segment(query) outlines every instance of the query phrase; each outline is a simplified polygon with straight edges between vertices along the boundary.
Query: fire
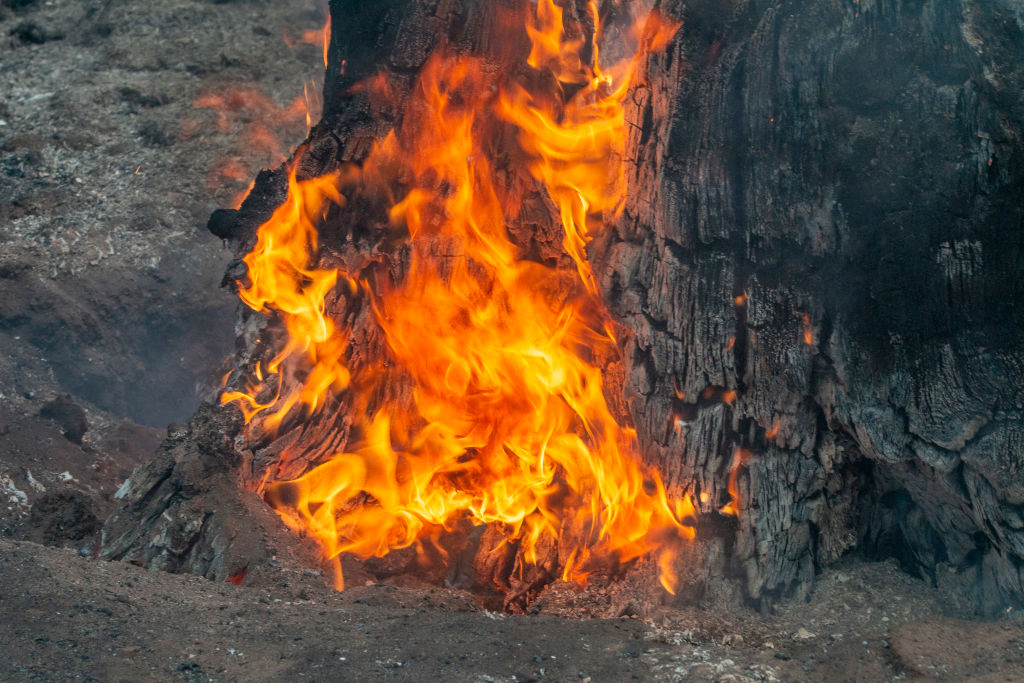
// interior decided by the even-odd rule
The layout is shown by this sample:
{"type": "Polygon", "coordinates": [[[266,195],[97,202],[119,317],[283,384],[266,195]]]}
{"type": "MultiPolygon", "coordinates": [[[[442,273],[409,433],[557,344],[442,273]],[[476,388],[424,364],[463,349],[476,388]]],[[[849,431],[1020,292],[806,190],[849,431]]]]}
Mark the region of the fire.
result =
{"type": "Polygon", "coordinates": [[[305,31],[297,38],[285,32],[283,39],[286,45],[293,47],[299,44],[306,44],[319,45],[322,47],[324,68],[328,67],[328,55],[331,33],[331,19],[329,14],[323,27],[319,29],[310,29],[305,31]]]}
{"type": "MultiPolygon", "coordinates": [[[[241,162],[240,157],[249,160],[260,159],[264,164],[277,165],[286,159],[286,148],[279,138],[282,131],[298,132],[304,121],[307,129],[312,118],[318,115],[320,105],[316,95],[305,86],[304,94],[283,107],[256,89],[243,87],[202,93],[194,103],[195,108],[210,110],[215,115],[214,124],[219,131],[238,134],[239,141],[237,158],[217,164],[207,181],[210,188],[220,187],[226,180],[232,184],[240,184],[252,176],[251,164],[241,162]]],[[[183,128],[183,135],[191,136],[198,122],[190,121],[183,128]]],[[[232,204],[237,208],[248,193],[248,189],[235,196],[232,204]]]]}
{"type": "Polygon", "coordinates": [[[610,218],[617,217],[622,209],[625,196],[625,113],[622,104],[632,83],[641,59],[652,51],[662,49],[678,27],[664,22],[654,13],[635,24],[633,33],[640,46],[632,58],[605,71],[599,63],[597,45],[601,25],[594,0],[587,5],[595,25],[594,61],[591,66],[583,65],[579,56],[583,39],[563,40],[562,11],[552,0],[539,0],[535,22],[526,26],[533,45],[528,62],[534,68],[548,68],[562,85],[583,83],[583,88],[566,103],[561,97],[547,98],[516,85],[500,97],[499,112],[522,129],[521,144],[534,158],[529,171],[544,184],[549,195],[559,207],[566,251],[573,259],[589,294],[596,295],[597,289],[584,249],[589,238],[588,217],[604,214],[610,218]]]}
{"type": "MultiPolygon", "coordinates": [[[[638,46],[632,57],[605,69],[595,48],[601,25],[594,2],[589,5],[595,29],[591,64],[582,61],[583,38],[567,38],[561,9],[550,0],[540,0],[526,25],[532,48],[527,64],[554,76],[555,92],[531,92],[472,58],[435,54],[423,68],[401,125],[377,142],[361,168],[346,168],[320,178],[300,179],[292,167],[287,200],[259,230],[256,245],[245,258],[249,274],[238,290],[247,306],[281,318],[288,340],[269,363],[254,366],[255,381],[244,391],[225,392],[221,400],[239,405],[251,432],[274,434],[290,416],[313,413],[344,392],[359,438],[295,480],[268,479],[265,493],[287,523],[318,538],[329,559],[348,552],[367,558],[438,538],[462,519],[497,527],[528,563],[539,563],[556,547],[563,580],[583,583],[601,561],[627,562],[654,552],[665,590],[675,592],[674,566],[681,539],[694,538],[692,500],[670,495],[657,472],[640,465],[635,431],[620,425],[606,401],[600,360],[618,352],[584,249],[592,233],[621,212],[625,196],[626,125],[623,104],[645,55],[665,45],[677,28],[650,14],[637,22],[633,34],[638,46]],[[317,230],[330,206],[345,207],[347,188],[356,186],[394,199],[388,216],[396,230],[408,231],[409,266],[400,281],[320,267],[317,230]],[[574,284],[556,269],[525,259],[507,231],[518,210],[516,193],[499,181],[494,129],[512,124],[529,171],[557,207],[566,251],[575,263],[574,284]],[[328,299],[365,296],[386,342],[386,358],[349,368],[349,331],[328,314],[328,299]],[[410,399],[376,406],[374,397],[403,382],[412,387],[410,399]]],[[[377,78],[363,86],[372,92],[388,90],[377,78]]]]}
{"type": "MultiPolygon", "coordinates": [[[[312,81],[303,84],[303,94],[294,98],[287,106],[280,106],[273,99],[253,86],[208,89],[193,102],[195,108],[209,110],[215,115],[214,124],[221,133],[235,133],[239,139],[237,153],[233,159],[218,164],[212,171],[207,182],[208,187],[215,190],[226,182],[239,185],[253,176],[253,163],[276,167],[287,159],[287,149],[280,139],[286,134],[295,134],[311,128],[312,122],[319,117],[322,104],[317,83],[312,81]]],[[[295,39],[286,34],[283,41],[290,47],[303,43],[322,44],[324,65],[327,65],[331,26],[329,16],[323,28],[307,30],[295,39]]],[[[200,122],[189,118],[182,125],[182,135],[187,138],[196,133],[200,122]]],[[[253,186],[252,181],[244,191],[237,192],[231,202],[233,208],[239,208],[253,186]]]]}
{"type": "Polygon", "coordinates": [[[726,515],[736,515],[738,510],[739,492],[738,494],[737,480],[739,468],[748,462],[752,454],[749,450],[739,448],[735,450],[729,476],[727,488],[731,501],[719,509],[719,513],[726,515]]]}
{"type": "MultiPolygon", "coordinates": [[[[258,413],[269,408],[274,409],[265,426],[272,429],[300,402],[313,411],[328,390],[340,391],[348,387],[349,373],[344,361],[347,342],[332,319],[325,314],[325,299],[338,280],[338,271],[313,269],[306,266],[317,247],[316,225],[329,201],[339,205],[343,201],[337,188],[338,176],[332,175],[299,182],[294,167],[289,175],[289,192],[286,200],[259,231],[256,245],[245,259],[248,270],[249,283],[238,291],[242,300],[254,310],[270,312],[271,308],[280,313],[289,335],[288,343],[267,366],[266,371],[278,377],[278,391],[271,402],[261,403],[251,394],[240,392],[225,392],[221,401],[238,401],[247,423],[258,413]],[[293,380],[283,364],[297,355],[304,358],[308,372],[303,383],[293,380]]],[[[256,366],[257,379],[262,380],[263,368],[256,366]]],[[[296,364],[290,363],[287,370],[293,370],[296,364]]]]}

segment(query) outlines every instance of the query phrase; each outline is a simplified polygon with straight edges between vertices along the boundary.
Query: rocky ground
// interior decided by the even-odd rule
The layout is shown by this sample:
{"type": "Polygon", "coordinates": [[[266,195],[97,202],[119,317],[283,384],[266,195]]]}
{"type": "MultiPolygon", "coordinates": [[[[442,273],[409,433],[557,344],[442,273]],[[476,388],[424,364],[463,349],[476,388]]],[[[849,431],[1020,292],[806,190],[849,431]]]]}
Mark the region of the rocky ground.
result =
{"type": "Polygon", "coordinates": [[[1024,628],[1016,622],[959,621],[928,583],[902,573],[895,565],[855,562],[825,571],[809,603],[783,603],[769,616],[742,609],[662,608],[640,618],[629,609],[578,607],[575,590],[555,586],[538,616],[510,617],[483,610],[466,593],[408,585],[361,585],[336,594],[316,571],[275,563],[261,569],[260,586],[237,586],[95,560],[97,532],[127,474],[153,453],[168,422],[185,420],[217,381],[218,366],[231,349],[235,300],[217,286],[230,256],[204,228],[210,210],[229,205],[261,166],[273,166],[305,134],[305,112],[291,105],[320,68],[320,49],[310,37],[326,16],[314,3],[206,0],[72,2],[68,0],[1,0],[0,10],[0,442],[0,680],[189,680],[575,680],[879,680],[919,677],[1015,681],[1024,678],[1024,628]]]}

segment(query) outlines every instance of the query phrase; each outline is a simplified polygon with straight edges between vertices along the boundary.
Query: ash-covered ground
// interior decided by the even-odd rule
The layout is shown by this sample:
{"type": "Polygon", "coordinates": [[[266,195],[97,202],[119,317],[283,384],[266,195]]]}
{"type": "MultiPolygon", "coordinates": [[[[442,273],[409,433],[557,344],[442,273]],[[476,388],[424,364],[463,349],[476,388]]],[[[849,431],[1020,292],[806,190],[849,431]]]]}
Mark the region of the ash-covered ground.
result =
{"type": "Polygon", "coordinates": [[[604,609],[593,619],[601,591],[580,594],[568,586],[552,587],[541,616],[511,617],[485,611],[464,593],[404,585],[359,585],[340,594],[328,589],[317,572],[280,566],[260,587],[239,587],[94,560],[98,529],[128,473],[152,454],[168,422],[184,421],[216,384],[221,361],[231,350],[236,300],[218,286],[230,254],[204,229],[210,210],[228,205],[260,167],[277,165],[281,151],[248,139],[253,124],[268,122],[288,150],[306,130],[287,107],[320,72],[320,46],[299,39],[322,25],[326,13],[311,2],[196,0],[73,2],[69,0],[1,0],[0,10],[0,457],[0,680],[57,680],[435,680],[881,680],[903,677],[994,680],[1024,680],[1024,629],[1015,622],[961,622],[926,581],[908,576],[892,564],[847,563],[825,571],[809,603],[781,602],[775,614],[763,615],[745,609],[663,608],[642,618],[628,610],[604,609]],[[235,181],[218,172],[233,161],[235,181]],[[217,112],[197,103],[233,105],[217,112]],[[250,94],[259,92],[277,109],[250,94]]]}

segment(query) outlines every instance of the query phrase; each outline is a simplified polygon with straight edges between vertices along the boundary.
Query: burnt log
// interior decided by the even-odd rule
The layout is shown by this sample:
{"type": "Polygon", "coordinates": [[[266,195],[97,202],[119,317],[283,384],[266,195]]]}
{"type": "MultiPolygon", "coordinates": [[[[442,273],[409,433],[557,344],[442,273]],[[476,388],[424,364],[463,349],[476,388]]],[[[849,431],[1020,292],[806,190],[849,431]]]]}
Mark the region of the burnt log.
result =
{"type": "MultiPolygon", "coordinates": [[[[588,251],[608,311],[621,328],[621,404],[637,428],[645,456],[677,491],[689,491],[699,503],[699,544],[704,570],[689,571],[680,592],[697,594],[724,575],[737,575],[746,599],[764,608],[780,597],[807,595],[818,569],[853,551],[871,557],[898,557],[904,567],[959,596],[963,610],[989,614],[1024,601],[1024,471],[1024,313],[1018,303],[1024,287],[1024,27],[1019,1],[919,0],[664,1],[657,9],[684,24],[666,51],[648,57],[644,80],[629,97],[630,153],[627,210],[595,239],[588,251]],[[734,518],[720,513],[733,495],[734,518]]],[[[501,13],[521,11],[520,2],[470,3],[405,0],[371,3],[332,0],[333,25],[322,120],[311,132],[298,170],[307,178],[365,158],[372,144],[400,121],[405,95],[434,49],[490,56],[497,64],[517,49],[501,13]],[[381,71],[394,91],[381,103],[356,86],[381,71]]],[[[194,571],[188,562],[169,563],[144,550],[152,535],[116,533],[128,520],[164,524],[152,503],[169,484],[162,468],[136,473],[127,503],[107,525],[106,555],[194,571]]],[[[286,173],[264,172],[238,214],[219,214],[210,226],[243,256],[253,246],[256,229],[284,197],[286,173]]],[[[337,214],[321,233],[325,254],[350,266],[383,244],[382,232],[337,214]]],[[[251,444],[224,467],[241,487],[255,489],[285,445],[307,426],[295,424],[274,443],[251,444]]],[[[235,367],[240,369],[273,351],[266,317],[243,308],[235,367]]],[[[337,303],[358,341],[352,354],[380,344],[360,302],[337,303]]],[[[349,438],[344,430],[289,465],[294,476],[349,438]]],[[[554,260],[566,260],[551,220],[537,219],[537,240],[554,260]]],[[[389,278],[403,273],[401,247],[390,245],[389,278]]],[[[209,558],[210,541],[193,534],[189,553],[209,558]]],[[[182,471],[191,457],[183,440],[173,471],[182,471]]],[[[566,10],[584,18],[584,2],[572,2],[566,10]]],[[[341,420],[344,400],[323,420],[341,420]]],[[[223,427],[229,439],[241,432],[236,421],[223,427]]],[[[236,267],[225,282],[245,276],[236,267]]]]}

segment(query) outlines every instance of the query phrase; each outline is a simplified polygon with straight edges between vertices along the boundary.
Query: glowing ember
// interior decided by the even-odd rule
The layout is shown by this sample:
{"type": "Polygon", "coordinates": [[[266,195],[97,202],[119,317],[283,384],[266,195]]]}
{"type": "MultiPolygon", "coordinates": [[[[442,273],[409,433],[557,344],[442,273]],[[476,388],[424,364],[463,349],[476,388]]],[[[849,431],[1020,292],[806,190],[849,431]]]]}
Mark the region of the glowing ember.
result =
{"type": "MultiPolygon", "coordinates": [[[[362,166],[303,181],[291,170],[288,199],[259,230],[257,244],[245,258],[249,281],[240,283],[240,296],[251,308],[278,316],[288,331],[287,343],[267,365],[254,367],[255,381],[248,391],[223,394],[243,410],[251,435],[274,434],[291,416],[313,413],[344,392],[355,438],[344,453],[334,453],[295,481],[267,480],[266,495],[289,525],[315,535],[329,558],[347,552],[366,558],[437,539],[463,519],[496,527],[528,563],[538,563],[556,546],[561,578],[582,583],[600,563],[626,562],[654,552],[665,590],[676,590],[673,566],[681,538],[693,538],[691,500],[670,497],[658,474],[639,465],[635,432],[618,424],[605,399],[600,361],[617,353],[584,249],[592,231],[621,212],[625,194],[626,135],[623,102],[644,56],[665,45],[676,29],[650,14],[636,22],[632,35],[638,46],[633,57],[606,69],[600,64],[594,37],[592,65],[580,59],[585,40],[565,38],[562,11],[550,0],[539,0],[527,24],[532,69],[550,74],[557,86],[543,93],[503,79],[479,60],[436,54],[423,68],[401,125],[377,143],[362,166]],[[357,187],[392,199],[389,217],[397,230],[407,230],[409,265],[398,282],[318,267],[318,226],[331,206],[345,207],[347,187],[357,187]],[[566,273],[526,259],[508,234],[507,221],[518,213],[517,194],[498,179],[495,129],[512,124],[518,132],[519,156],[556,206],[577,281],[567,287],[566,273]],[[387,344],[382,357],[350,367],[349,331],[327,313],[329,299],[365,297],[387,344]],[[389,401],[379,409],[375,399],[402,382],[413,388],[408,401],[389,401]]],[[[382,75],[361,86],[369,93],[389,91],[382,75]]]]}
{"type": "Polygon", "coordinates": [[[803,340],[805,344],[809,346],[813,345],[813,332],[809,315],[805,313],[802,317],[803,331],[803,340]]]}

